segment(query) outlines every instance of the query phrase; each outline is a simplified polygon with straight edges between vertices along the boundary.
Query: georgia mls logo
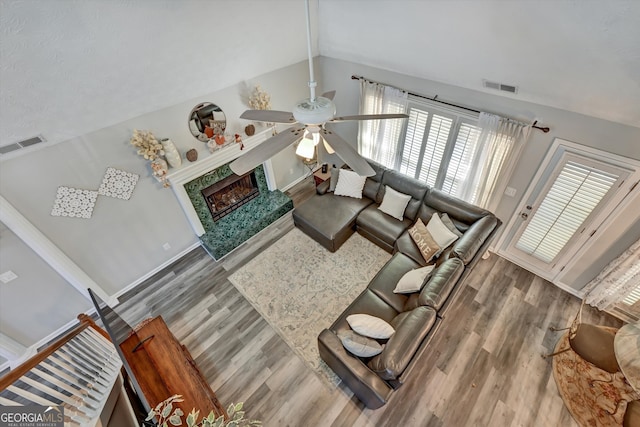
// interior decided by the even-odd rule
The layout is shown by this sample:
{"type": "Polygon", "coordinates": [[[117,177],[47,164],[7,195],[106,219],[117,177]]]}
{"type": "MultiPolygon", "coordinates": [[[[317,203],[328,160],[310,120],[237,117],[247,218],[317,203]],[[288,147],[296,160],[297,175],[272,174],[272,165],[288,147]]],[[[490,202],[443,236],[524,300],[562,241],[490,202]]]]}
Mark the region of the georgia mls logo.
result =
{"type": "Polygon", "coordinates": [[[27,405],[28,406],[0,407],[0,427],[64,427],[64,407],[60,406],[27,405]]]}

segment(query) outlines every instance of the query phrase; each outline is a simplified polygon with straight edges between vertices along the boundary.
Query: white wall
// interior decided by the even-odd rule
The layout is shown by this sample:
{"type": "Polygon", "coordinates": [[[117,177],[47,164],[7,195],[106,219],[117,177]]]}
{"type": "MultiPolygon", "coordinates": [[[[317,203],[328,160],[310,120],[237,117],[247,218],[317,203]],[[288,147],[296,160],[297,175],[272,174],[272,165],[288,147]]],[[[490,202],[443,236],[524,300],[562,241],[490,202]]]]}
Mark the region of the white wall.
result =
{"type": "MultiPolygon", "coordinates": [[[[335,98],[338,114],[358,113],[359,82],[351,79],[351,74],[359,75],[430,97],[437,95],[440,99],[482,110],[526,121],[538,120],[540,124],[551,127],[549,134],[534,130],[508,185],[518,190],[515,197],[503,196],[495,213],[506,224],[512,215],[553,141],[557,137],[635,159],[640,159],[640,128],[620,124],[554,108],[497,96],[414,77],[338,59],[320,57],[319,63],[322,76],[321,84],[324,90],[337,89],[335,98]]],[[[585,266],[604,265],[628,247],[627,240],[640,238],[640,215],[637,211],[631,214],[629,227],[613,227],[608,236],[626,236],[619,239],[599,242],[581,261],[576,271],[567,273],[573,282],[566,284],[579,289],[597,273],[591,267],[587,274],[583,274],[585,266]]],[[[355,145],[357,140],[357,125],[353,123],[335,124],[336,131],[355,145]]]]}
{"type": "MultiPolygon", "coordinates": [[[[307,63],[301,62],[209,94],[163,109],[60,143],[20,150],[0,158],[0,193],[19,211],[109,294],[115,294],[198,242],[171,189],[164,189],[151,175],[147,162],[137,155],[129,140],[133,129],[150,129],[156,136],[172,138],[183,156],[188,149],[197,147],[200,159],[210,155],[204,144],[196,140],[189,132],[187,118],[193,106],[204,101],[216,102],[227,114],[228,131],[241,133],[248,122],[237,119],[246,106],[247,89],[258,83],[271,95],[273,109],[290,110],[295,102],[306,95],[307,63]],[[98,189],[105,169],[110,166],[139,174],[140,179],[129,201],[99,196],[91,220],[50,216],[57,188],[62,185],[86,189],[98,189]],[[167,252],[161,247],[167,242],[171,247],[167,252]]],[[[281,188],[300,178],[307,170],[295,155],[293,146],[273,158],[277,185],[281,188]]],[[[30,295],[46,295],[48,278],[35,275],[30,295]]],[[[21,309],[7,314],[27,316],[26,301],[9,296],[3,303],[21,309]]],[[[3,269],[13,268],[9,255],[18,249],[10,244],[2,248],[3,269]]],[[[57,307],[49,306],[36,316],[39,323],[54,315],[57,307]]],[[[73,288],[61,293],[63,299],[75,297],[73,288]]],[[[39,335],[39,329],[30,327],[29,336],[39,335]]]]}
{"type": "MultiPolygon", "coordinates": [[[[10,337],[21,345],[28,347],[72,321],[79,314],[89,309],[91,304],[25,244],[10,230],[0,223],[0,272],[12,271],[19,277],[8,283],[0,283],[0,333],[10,337]]],[[[4,361],[0,357],[0,364],[4,361]]]]}

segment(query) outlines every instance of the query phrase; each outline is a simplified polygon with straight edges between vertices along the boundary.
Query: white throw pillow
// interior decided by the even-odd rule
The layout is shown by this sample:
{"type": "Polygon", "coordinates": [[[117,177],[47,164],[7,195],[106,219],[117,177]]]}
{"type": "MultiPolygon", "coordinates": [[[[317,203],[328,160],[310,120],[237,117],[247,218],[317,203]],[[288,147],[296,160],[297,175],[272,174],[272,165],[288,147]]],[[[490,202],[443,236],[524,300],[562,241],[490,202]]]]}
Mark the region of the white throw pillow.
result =
{"type": "Polygon", "coordinates": [[[437,213],[434,213],[426,227],[429,232],[438,245],[443,249],[447,247],[459,238],[457,235],[452,232],[445,226],[437,213]]]}
{"type": "Polygon", "coordinates": [[[351,197],[361,199],[362,197],[362,193],[366,178],[359,175],[355,172],[344,169],[340,169],[338,181],[334,191],[335,195],[351,197]]]}
{"type": "Polygon", "coordinates": [[[403,220],[405,210],[411,198],[411,196],[399,192],[388,186],[385,186],[385,193],[381,204],[378,209],[387,214],[401,221],[403,220]]]}
{"type": "Polygon", "coordinates": [[[365,314],[354,314],[347,316],[347,319],[346,319],[352,329],[359,334],[372,338],[381,339],[387,339],[395,332],[394,328],[384,320],[377,317],[365,314]]]}
{"type": "Polygon", "coordinates": [[[371,357],[381,353],[383,348],[378,342],[371,338],[360,335],[353,331],[340,331],[338,335],[344,347],[353,354],[360,357],[371,357]]]}
{"type": "Polygon", "coordinates": [[[430,265],[420,268],[414,269],[404,274],[397,284],[393,292],[396,293],[412,293],[417,292],[421,290],[424,284],[426,277],[432,272],[435,267],[434,265],[430,265]]]}

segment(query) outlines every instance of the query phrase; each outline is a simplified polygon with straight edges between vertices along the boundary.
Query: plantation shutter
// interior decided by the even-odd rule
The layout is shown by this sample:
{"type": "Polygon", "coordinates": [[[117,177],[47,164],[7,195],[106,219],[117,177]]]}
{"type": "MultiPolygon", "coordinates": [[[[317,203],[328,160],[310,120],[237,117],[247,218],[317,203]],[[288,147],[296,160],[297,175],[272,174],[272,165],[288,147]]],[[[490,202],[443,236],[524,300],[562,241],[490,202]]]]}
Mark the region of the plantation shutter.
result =
{"type": "Polygon", "coordinates": [[[442,185],[442,190],[449,194],[455,194],[459,186],[466,178],[470,167],[471,157],[479,138],[480,130],[477,126],[463,122],[460,127],[457,136],[453,150],[450,157],[444,181],[442,185]]]}
{"type": "Polygon", "coordinates": [[[411,108],[409,114],[409,118],[403,146],[401,160],[399,169],[401,173],[417,178],[430,186],[435,187],[449,137],[454,122],[452,118],[419,109],[411,108]]]}
{"type": "Polygon", "coordinates": [[[545,197],[516,244],[516,248],[544,262],[549,263],[556,257],[612,187],[619,177],[612,173],[605,172],[584,164],[568,161],[562,169],[545,197]]]}

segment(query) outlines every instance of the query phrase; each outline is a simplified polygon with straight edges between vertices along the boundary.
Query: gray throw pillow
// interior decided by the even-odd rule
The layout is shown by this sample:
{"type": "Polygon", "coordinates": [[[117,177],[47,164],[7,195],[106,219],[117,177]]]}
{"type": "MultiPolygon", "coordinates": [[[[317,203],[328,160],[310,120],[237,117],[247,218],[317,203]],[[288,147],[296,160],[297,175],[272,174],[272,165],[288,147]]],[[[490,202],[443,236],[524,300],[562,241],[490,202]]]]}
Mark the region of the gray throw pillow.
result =
{"type": "Polygon", "coordinates": [[[459,237],[462,237],[462,233],[458,230],[450,218],[447,213],[443,213],[440,218],[441,218],[442,223],[451,231],[459,237]]]}
{"type": "Polygon", "coordinates": [[[339,169],[333,166],[330,170],[330,175],[331,173],[328,192],[334,192],[338,181],[339,173],[339,169]]]}
{"type": "Polygon", "coordinates": [[[382,352],[383,348],[376,340],[358,334],[353,331],[340,331],[337,335],[341,340],[344,347],[353,354],[360,357],[372,357],[382,352]]]}

